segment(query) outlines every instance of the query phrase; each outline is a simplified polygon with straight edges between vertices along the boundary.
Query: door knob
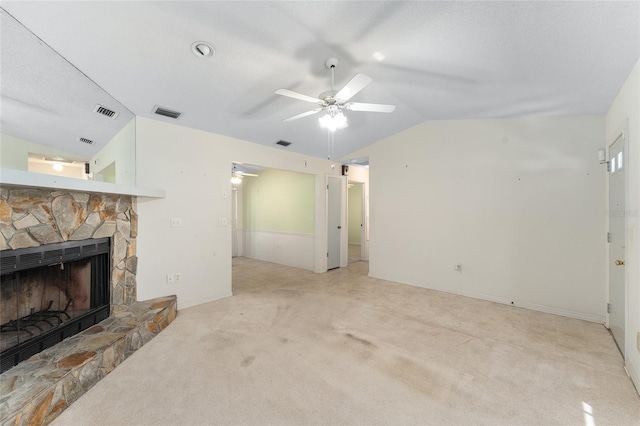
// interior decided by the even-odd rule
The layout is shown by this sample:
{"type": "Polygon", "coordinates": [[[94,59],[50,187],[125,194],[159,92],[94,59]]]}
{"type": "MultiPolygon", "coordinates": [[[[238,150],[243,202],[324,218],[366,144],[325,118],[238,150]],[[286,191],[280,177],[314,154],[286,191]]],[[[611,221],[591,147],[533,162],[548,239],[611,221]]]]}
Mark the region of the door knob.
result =
{"type": "Polygon", "coordinates": [[[615,263],[616,266],[622,266],[626,263],[622,260],[616,260],[615,263]]]}

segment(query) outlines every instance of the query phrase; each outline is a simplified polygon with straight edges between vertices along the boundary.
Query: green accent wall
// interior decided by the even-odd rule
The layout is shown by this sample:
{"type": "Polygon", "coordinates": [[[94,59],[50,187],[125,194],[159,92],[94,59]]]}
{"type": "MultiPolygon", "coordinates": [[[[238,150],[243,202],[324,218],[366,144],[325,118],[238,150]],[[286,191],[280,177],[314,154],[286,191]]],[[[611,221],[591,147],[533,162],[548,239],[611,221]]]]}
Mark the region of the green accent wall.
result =
{"type": "Polygon", "coordinates": [[[362,210],[362,183],[354,183],[348,190],[348,240],[349,244],[361,244],[361,232],[362,210]]]}
{"type": "Polygon", "coordinates": [[[267,231],[308,234],[315,235],[315,175],[271,169],[259,172],[259,177],[245,177],[242,182],[243,206],[243,227],[246,230],[267,231]]]}

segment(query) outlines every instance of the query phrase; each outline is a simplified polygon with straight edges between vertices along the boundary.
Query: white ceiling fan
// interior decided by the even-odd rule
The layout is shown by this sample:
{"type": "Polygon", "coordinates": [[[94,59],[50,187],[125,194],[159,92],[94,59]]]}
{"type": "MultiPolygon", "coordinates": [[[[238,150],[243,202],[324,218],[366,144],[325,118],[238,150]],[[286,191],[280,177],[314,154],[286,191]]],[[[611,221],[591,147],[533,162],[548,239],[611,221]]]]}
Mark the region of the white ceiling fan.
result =
{"type": "Polygon", "coordinates": [[[365,112],[378,112],[389,113],[395,110],[395,105],[349,102],[347,101],[369,84],[373,79],[363,74],[357,74],[339,91],[334,91],[334,71],[339,62],[336,58],[328,58],[324,65],[331,70],[331,90],[324,92],[317,98],[298,93],[287,89],[280,89],[275,92],[276,94],[308,102],[317,104],[318,108],[290,117],[283,121],[292,121],[324,111],[328,113],[319,119],[321,126],[333,131],[338,128],[342,128],[347,127],[347,120],[342,110],[358,111],[365,112]]]}
{"type": "Polygon", "coordinates": [[[245,170],[244,170],[236,164],[232,164],[232,178],[231,183],[236,184],[242,183],[241,182],[244,177],[259,177],[259,175],[258,174],[250,173],[245,170]]]}

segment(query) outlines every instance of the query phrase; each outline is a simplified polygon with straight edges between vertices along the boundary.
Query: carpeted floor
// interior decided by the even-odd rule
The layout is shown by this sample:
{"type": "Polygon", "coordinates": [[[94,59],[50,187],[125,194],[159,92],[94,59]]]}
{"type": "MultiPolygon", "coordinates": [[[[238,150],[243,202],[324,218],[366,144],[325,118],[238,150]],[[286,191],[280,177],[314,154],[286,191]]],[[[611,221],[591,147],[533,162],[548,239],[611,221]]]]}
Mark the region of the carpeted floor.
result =
{"type": "Polygon", "coordinates": [[[374,279],[366,277],[368,262],[358,262],[323,275],[244,258],[235,258],[233,267],[234,297],[183,310],[168,328],[137,352],[70,407],[53,424],[58,425],[306,425],[449,424],[522,425],[640,425],[640,398],[622,369],[623,362],[607,330],[601,325],[374,279]]]}

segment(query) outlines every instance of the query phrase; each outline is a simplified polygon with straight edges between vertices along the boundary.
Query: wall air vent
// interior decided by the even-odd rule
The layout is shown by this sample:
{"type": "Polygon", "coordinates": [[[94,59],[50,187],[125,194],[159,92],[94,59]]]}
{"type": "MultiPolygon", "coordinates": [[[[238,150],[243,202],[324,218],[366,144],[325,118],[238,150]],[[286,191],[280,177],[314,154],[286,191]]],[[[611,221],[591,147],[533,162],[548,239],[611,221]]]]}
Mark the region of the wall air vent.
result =
{"type": "Polygon", "coordinates": [[[285,141],[283,140],[281,140],[277,142],[274,144],[279,145],[285,147],[287,147],[293,143],[285,141]]]}
{"type": "Polygon", "coordinates": [[[174,119],[178,119],[182,114],[181,112],[173,111],[159,106],[155,106],[153,112],[156,114],[160,115],[174,119]]]}
{"type": "Polygon", "coordinates": [[[98,104],[95,108],[94,111],[95,112],[110,118],[114,118],[114,119],[120,114],[103,106],[98,104]]]}
{"type": "Polygon", "coordinates": [[[77,139],[81,142],[88,144],[94,144],[94,142],[93,140],[82,137],[80,137],[77,139]]]}

